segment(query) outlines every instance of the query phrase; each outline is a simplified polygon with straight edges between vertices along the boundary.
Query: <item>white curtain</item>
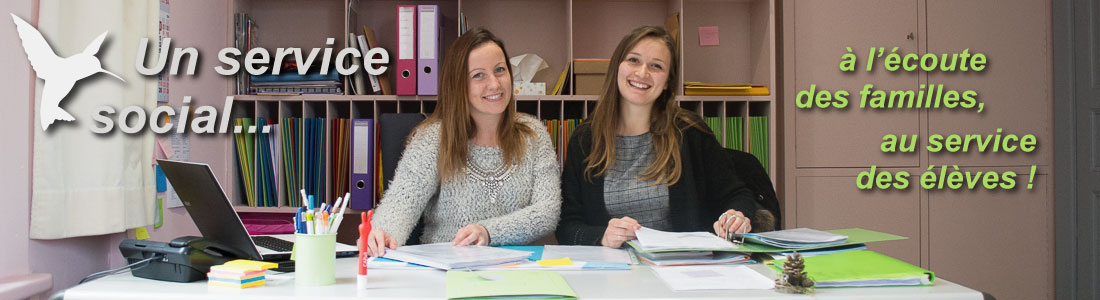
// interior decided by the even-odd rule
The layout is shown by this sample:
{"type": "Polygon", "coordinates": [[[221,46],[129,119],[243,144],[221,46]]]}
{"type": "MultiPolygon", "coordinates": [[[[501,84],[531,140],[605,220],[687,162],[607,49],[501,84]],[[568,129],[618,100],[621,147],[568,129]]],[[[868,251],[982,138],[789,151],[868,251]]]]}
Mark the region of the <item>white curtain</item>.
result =
{"type": "MultiPolygon", "coordinates": [[[[41,0],[40,4],[38,28],[59,57],[68,57],[81,52],[104,31],[109,32],[97,55],[103,68],[122,77],[124,82],[102,72],[78,81],[60,106],[76,118],[73,122],[57,121],[45,133],[40,124],[39,110],[44,80],[36,80],[33,162],[33,192],[31,210],[30,237],[40,239],[53,239],[121,232],[127,229],[152,224],[155,187],[152,165],[153,136],[146,123],[145,130],[137,134],[127,134],[118,129],[118,112],[129,106],[140,105],[146,112],[154,108],[156,95],[156,77],[144,77],[135,71],[135,61],[138,43],[143,36],[156,41],[160,3],[156,0],[119,0],[95,1],[41,0]],[[90,118],[100,104],[114,107],[115,130],[108,134],[95,134],[90,129],[100,125],[90,118]]],[[[130,124],[138,125],[133,117],[130,124]]]]}

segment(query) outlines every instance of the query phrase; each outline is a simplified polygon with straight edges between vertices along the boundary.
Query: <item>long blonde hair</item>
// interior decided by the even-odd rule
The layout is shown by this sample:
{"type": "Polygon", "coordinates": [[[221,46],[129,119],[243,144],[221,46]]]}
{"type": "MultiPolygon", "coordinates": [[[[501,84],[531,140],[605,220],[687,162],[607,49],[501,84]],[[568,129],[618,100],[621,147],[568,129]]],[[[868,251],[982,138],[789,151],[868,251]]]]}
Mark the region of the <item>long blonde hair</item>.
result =
{"type": "Polygon", "coordinates": [[[679,122],[699,128],[705,132],[709,132],[690,113],[680,108],[674,96],[674,92],[679,80],[679,54],[674,40],[662,27],[644,26],[635,29],[621,40],[614,52],[609,65],[602,92],[599,96],[595,110],[586,122],[590,124],[592,135],[592,149],[586,158],[585,178],[591,182],[591,176],[604,176],[613,166],[616,159],[616,147],[615,138],[621,118],[620,97],[617,81],[619,67],[628,52],[641,41],[648,38],[654,38],[662,42],[669,50],[671,57],[668,68],[668,76],[665,90],[659,95],[652,108],[650,127],[655,154],[653,162],[639,175],[639,179],[667,185],[672,185],[678,182],[682,169],[680,150],[681,130],[678,126],[679,122]]]}
{"type": "MultiPolygon", "coordinates": [[[[437,169],[441,182],[445,183],[465,173],[468,153],[468,142],[477,132],[475,123],[470,115],[467,72],[470,52],[486,43],[492,43],[500,48],[506,60],[508,56],[502,41],[483,28],[476,28],[462,35],[451,44],[444,58],[439,83],[441,87],[438,97],[438,103],[434,113],[417,127],[417,131],[429,124],[440,122],[440,147],[437,160],[437,169]]],[[[534,130],[525,124],[518,122],[518,116],[515,110],[515,96],[508,90],[509,100],[500,122],[497,133],[504,164],[519,164],[524,156],[526,140],[535,136],[534,130]]],[[[507,64],[508,72],[512,74],[511,64],[507,64]]]]}

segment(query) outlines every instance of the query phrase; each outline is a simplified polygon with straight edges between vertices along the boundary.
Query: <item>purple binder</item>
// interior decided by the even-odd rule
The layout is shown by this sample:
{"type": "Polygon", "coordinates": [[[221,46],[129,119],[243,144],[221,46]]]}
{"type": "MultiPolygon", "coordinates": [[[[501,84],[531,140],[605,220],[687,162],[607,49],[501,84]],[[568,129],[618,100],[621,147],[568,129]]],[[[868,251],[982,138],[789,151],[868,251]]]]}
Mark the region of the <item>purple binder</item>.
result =
{"type": "Polygon", "coordinates": [[[439,33],[440,25],[440,13],[437,5],[418,5],[417,10],[418,32],[417,36],[418,40],[417,71],[417,95],[438,95],[438,75],[439,71],[438,66],[440,51],[440,37],[439,33]]]}
{"type": "Polygon", "coordinates": [[[375,170],[374,166],[375,156],[375,125],[373,119],[354,119],[352,122],[352,142],[351,149],[352,153],[350,194],[351,200],[349,207],[354,209],[365,210],[372,209],[374,206],[375,170]]]}

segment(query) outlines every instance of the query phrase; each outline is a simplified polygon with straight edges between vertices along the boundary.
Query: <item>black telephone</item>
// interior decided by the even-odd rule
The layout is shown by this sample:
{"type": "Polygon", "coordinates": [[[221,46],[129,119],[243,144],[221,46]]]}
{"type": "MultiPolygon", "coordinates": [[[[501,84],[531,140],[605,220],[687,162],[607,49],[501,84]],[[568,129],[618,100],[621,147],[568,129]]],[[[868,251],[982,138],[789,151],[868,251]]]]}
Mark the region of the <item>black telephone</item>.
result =
{"type": "Polygon", "coordinates": [[[174,239],[168,243],[152,241],[128,239],[122,241],[119,246],[123,256],[131,264],[156,256],[160,256],[144,264],[131,267],[132,274],[136,277],[178,282],[190,282],[206,279],[206,275],[211,266],[219,265],[231,260],[241,258],[248,258],[246,254],[239,250],[213,241],[193,236],[185,236],[174,239]]]}

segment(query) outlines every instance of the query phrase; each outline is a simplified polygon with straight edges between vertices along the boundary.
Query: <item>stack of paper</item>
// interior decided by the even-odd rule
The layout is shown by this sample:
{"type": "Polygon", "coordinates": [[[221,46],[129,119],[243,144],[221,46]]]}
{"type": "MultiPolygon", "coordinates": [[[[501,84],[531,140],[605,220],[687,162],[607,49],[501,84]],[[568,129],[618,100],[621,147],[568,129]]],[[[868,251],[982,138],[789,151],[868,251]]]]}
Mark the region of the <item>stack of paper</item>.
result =
{"type": "Polygon", "coordinates": [[[747,233],[738,235],[744,237],[748,241],[789,249],[797,249],[830,246],[843,243],[847,240],[847,236],[806,228],[791,229],[760,233],[747,233]]]}
{"type": "Polygon", "coordinates": [[[736,250],[737,246],[709,232],[665,232],[644,227],[635,231],[637,238],[637,243],[641,250],[649,251],[660,250],[691,250],[695,249],[718,250],[736,250]]]}
{"type": "Polygon", "coordinates": [[[767,244],[754,242],[750,241],[744,244],[740,245],[737,251],[748,253],[773,253],[797,250],[801,253],[806,250],[823,249],[828,248],[830,249],[839,247],[885,241],[903,240],[907,237],[890,234],[857,228],[851,228],[849,229],[842,229],[826,230],[830,233],[846,236],[848,238],[841,243],[822,246],[795,248],[795,249],[778,247],[767,244]]]}
{"type": "Polygon", "coordinates": [[[524,261],[532,252],[482,246],[454,246],[450,243],[429,244],[399,247],[395,250],[388,250],[383,257],[396,260],[445,270],[464,269],[524,261]]]}
{"type": "Polygon", "coordinates": [[[750,257],[741,253],[732,253],[732,251],[739,251],[739,247],[709,232],[666,232],[642,227],[644,228],[634,231],[639,240],[626,242],[637,252],[639,259],[655,266],[716,264],[726,264],[750,261],[750,257]]]}
{"type": "Polygon", "coordinates": [[[221,287],[244,288],[256,287],[264,285],[266,269],[278,267],[276,263],[271,263],[247,260],[234,260],[224,264],[211,267],[208,276],[208,285],[221,287]]]}
{"type": "MultiPolygon", "coordinates": [[[[805,272],[814,279],[816,287],[857,287],[880,286],[915,285],[930,285],[934,280],[934,272],[924,269],[873,251],[847,251],[838,253],[804,258],[805,272]]],[[[771,267],[777,270],[781,270],[781,266],[786,260],[776,260],[771,267]]]]}
{"type": "Polygon", "coordinates": [[[503,298],[510,297],[514,298],[573,299],[577,298],[576,294],[560,274],[553,271],[495,271],[481,272],[459,271],[448,271],[446,278],[446,295],[447,299],[492,298],[503,298]]]}
{"type": "Polygon", "coordinates": [[[753,262],[750,256],[742,253],[732,252],[721,252],[703,251],[699,252],[693,251],[685,251],[681,252],[638,252],[639,259],[655,266],[672,266],[695,265],[726,264],[745,263],[749,263],[753,262]]]}
{"type": "Polygon", "coordinates": [[[685,95],[738,95],[742,96],[765,95],[769,95],[770,91],[766,86],[753,84],[721,84],[698,82],[688,81],[684,83],[684,91],[685,95]]]}

